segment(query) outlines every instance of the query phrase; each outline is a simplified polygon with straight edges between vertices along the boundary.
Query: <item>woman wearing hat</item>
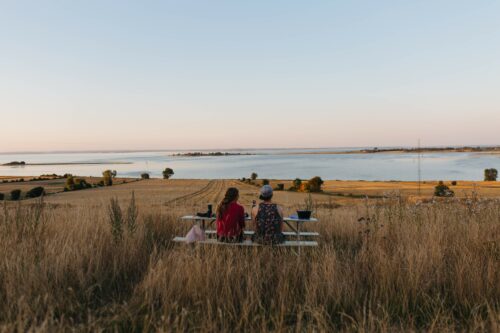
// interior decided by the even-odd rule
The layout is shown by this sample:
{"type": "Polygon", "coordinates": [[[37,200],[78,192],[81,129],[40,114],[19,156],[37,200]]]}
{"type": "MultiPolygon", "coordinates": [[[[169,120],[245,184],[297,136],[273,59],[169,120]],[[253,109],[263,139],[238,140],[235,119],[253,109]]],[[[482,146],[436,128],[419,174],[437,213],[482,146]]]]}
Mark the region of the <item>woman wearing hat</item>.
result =
{"type": "Polygon", "coordinates": [[[272,201],[273,195],[273,190],[271,186],[265,184],[260,191],[260,197],[261,203],[252,209],[252,218],[255,228],[255,233],[253,239],[253,241],[264,244],[278,244],[284,242],[284,236],[282,232],[283,226],[283,208],[272,201]]]}

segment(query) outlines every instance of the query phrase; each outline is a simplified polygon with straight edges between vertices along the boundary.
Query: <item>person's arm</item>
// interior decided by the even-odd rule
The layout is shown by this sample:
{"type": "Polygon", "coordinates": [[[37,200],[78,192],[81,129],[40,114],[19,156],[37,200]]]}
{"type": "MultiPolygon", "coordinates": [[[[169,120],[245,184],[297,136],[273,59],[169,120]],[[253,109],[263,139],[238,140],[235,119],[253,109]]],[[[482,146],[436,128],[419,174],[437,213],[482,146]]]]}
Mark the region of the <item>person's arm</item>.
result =
{"type": "Polygon", "coordinates": [[[258,213],[258,206],[256,206],[252,208],[251,216],[253,227],[254,225],[254,229],[255,231],[257,230],[257,226],[256,217],[258,213]]]}

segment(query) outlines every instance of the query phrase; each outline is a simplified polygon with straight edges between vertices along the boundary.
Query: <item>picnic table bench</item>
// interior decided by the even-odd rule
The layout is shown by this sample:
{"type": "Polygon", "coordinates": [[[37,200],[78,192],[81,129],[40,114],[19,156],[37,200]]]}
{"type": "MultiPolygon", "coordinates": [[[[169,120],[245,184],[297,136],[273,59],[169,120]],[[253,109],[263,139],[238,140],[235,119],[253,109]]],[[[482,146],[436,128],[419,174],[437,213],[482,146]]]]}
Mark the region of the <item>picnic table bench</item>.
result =
{"type": "MultiPolygon", "coordinates": [[[[318,232],[300,232],[300,236],[303,237],[318,237],[320,236],[318,232]]],[[[289,237],[297,236],[297,232],[290,232],[284,231],[286,232],[282,232],[284,236],[289,237]]],[[[245,230],[244,233],[245,236],[253,236],[256,232],[252,230],[245,230]]],[[[205,230],[205,234],[208,235],[216,235],[216,230],[205,230]]]]}
{"type": "MultiPolygon", "coordinates": [[[[203,241],[199,241],[195,243],[198,244],[222,245],[231,246],[244,246],[248,247],[253,246],[264,246],[264,245],[248,240],[238,243],[233,243],[221,242],[214,238],[210,239],[203,241]]],[[[276,244],[275,246],[280,247],[315,247],[319,244],[315,241],[286,241],[280,244],[276,244]]],[[[173,240],[174,242],[185,243],[186,241],[186,237],[175,237],[173,240]]]]}
{"type": "MultiPolygon", "coordinates": [[[[301,231],[302,225],[306,223],[316,223],[319,221],[315,218],[305,219],[301,219],[293,217],[288,217],[283,219],[284,223],[293,231],[282,232],[287,237],[295,237],[296,240],[289,240],[275,246],[284,247],[298,247],[300,253],[302,246],[308,247],[313,246],[318,246],[317,241],[304,241],[300,239],[303,237],[318,237],[320,233],[314,232],[305,232],[301,231]]],[[[199,224],[202,230],[208,235],[216,235],[216,230],[207,230],[207,225],[211,227],[216,220],[216,217],[204,217],[190,215],[181,217],[182,220],[191,222],[194,224],[199,224]]],[[[205,244],[243,246],[260,246],[260,245],[249,240],[239,243],[230,243],[220,242],[216,239],[209,239],[196,243],[205,244]]],[[[183,237],[176,237],[173,242],[185,242],[187,238],[183,237]]],[[[244,231],[245,236],[250,236],[254,234],[254,231],[244,231]]],[[[246,217],[246,222],[251,221],[251,217],[246,217]]]]}

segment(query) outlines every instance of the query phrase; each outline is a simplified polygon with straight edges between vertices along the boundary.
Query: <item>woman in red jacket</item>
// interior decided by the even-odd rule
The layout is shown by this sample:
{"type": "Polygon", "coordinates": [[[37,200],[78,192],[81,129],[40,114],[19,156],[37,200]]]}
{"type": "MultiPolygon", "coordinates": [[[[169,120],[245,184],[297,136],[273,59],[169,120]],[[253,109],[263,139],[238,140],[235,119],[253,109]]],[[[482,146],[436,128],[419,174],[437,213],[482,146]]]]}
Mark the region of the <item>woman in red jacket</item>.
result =
{"type": "Polygon", "coordinates": [[[245,216],[244,208],[238,203],[239,195],[238,189],[234,188],[229,188],[226,193],[224,198],[217,208],[216,214],[217,220],[216,219],[217,227],[217,237],[219,241],[226,242],[242,242],[244,238],[245,216]]]}

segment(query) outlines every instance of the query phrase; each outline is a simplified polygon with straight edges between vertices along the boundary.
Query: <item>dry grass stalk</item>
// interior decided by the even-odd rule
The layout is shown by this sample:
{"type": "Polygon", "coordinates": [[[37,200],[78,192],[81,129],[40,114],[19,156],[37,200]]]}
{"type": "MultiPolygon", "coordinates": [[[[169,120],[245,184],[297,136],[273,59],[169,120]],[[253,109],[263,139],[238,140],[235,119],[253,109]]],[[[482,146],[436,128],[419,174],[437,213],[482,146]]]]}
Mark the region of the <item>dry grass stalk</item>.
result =
{"type": "Polygon", "coordinates": [[[328,331],[333,330],[356,331],[419,330],[447,331],[462,330],[494,331],[500,328],[500,205],[498,201],[486,201],[476,197],[466,202],[455,200],[429,204],[407,205],[396,197],[354,209],[320,207],[317,215],[322,221],[317,230],[322,235],[320,248],[307,251],[299,258],[289,251],[270,248],[254,249],[186,247],[172,245],[171,238],[186,231],[186,225],[179,225],[178,211],[144,210],[138,218],[134,195],[124,220],[118,199],[111,200],[110,206],[46,207],[42,202],[4,205],[0,216],[0,331],[24,330],[56,331],[77,330],[160,331],[328,331]],[[135,232],[123,233],[123,226],[133,224],[135,232]]]}

